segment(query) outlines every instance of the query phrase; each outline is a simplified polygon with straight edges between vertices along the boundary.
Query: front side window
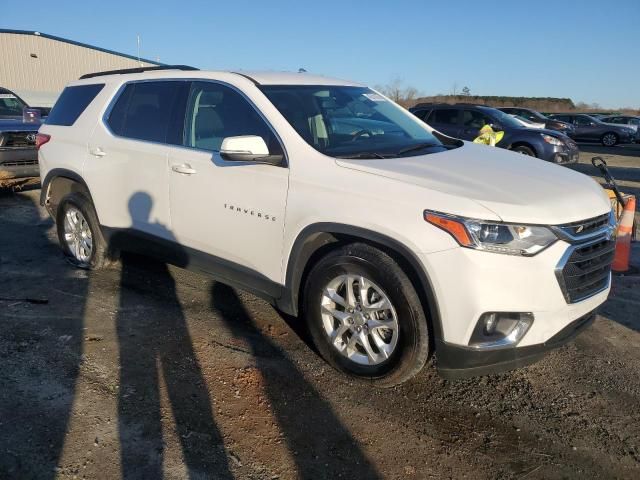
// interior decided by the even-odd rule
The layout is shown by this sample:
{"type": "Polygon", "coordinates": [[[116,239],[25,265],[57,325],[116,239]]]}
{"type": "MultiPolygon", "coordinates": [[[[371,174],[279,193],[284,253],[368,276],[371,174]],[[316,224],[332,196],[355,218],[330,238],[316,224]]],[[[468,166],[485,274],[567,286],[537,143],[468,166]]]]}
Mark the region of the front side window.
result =
{"type": "Polygon", "coordinates": [[[227,86],[212,82],[193,82],[189,94],[187,105],[183,139],[182,144],[188,147],[211,151],[219,151],[223,140],[227,137],[251,135],[262,137],[269,149],[270,155],[282,154],[282,149],[279,142],[274,133],[249,102],[238,92],[227,86]]]}
{"type": "Polygon", "coordinates": [[[273,85],[261,87],[262,91],[296,131],[307,143],[320,152],[330,156],[347,158],[369,158],[392,157],[403,155],[418,155],[426,153],[424,149],[433,148],[437,151],[444,150],[443,145],[418,118],[366,87],[340,86],[273,85]]]}
{"type": "Polygon", "coordinates": [[[490,118],[483,114],[477,111],[471,110],[464,110],[463,115],[463,126],[469,128],[475,128],[480,129],[484,126],[492,123],[490,118]]]}
{"type": "Polygon", "coordinates": [[[182,90],[185,86],[185,82],[171,81],[152,81],[148,82],[137,82],[128,84],[114,105],[107,120],[108,125],[115,134],[124,137],[161,143],[172,143],[169,133],[175,133],[174,123],[178,114],[178,106],[182,90]]]}
{"type": "Polygon", "coordinates": [[[577,125],[584,126],[588,126],[592,124],[594,120],[590,117],[584,116],[579,116],[575,117],[575,124],[577,125]]]}

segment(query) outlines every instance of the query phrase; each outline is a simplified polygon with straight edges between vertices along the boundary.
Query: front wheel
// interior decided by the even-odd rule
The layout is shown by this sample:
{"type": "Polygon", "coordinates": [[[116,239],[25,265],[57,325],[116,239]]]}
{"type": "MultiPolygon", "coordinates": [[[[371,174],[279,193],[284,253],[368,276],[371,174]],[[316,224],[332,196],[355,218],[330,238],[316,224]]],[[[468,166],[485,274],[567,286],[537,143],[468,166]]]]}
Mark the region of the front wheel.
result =
{"type": "Polygon", "coordinates": [[[355,243],[341,247],[329,253],[314,266],[307,279],[303,296],[303,312],[313,341],[323,358],[335,368],[353,377],[373,381],[378,385],[388,387],[404,382],[419,372],[426,362],[429,354],[429,343],[427,321],[419,298],[409,278],[392,258],[385,253],[368,245],[355,243]]]}
{"type": "Polygon", "coordinates": [[[528,156],[536,157],[535,153],[532,149],[527,146],[523,145],[515,146],[512,150],[515,152],[528,156]]]}
{"type": "Polygon", "coordinates": [[[618,142],[618,137],[615,133],[611,132],[604,134],[601,139],[601,142],[603,146],[610,147],[615,146],[618,142]]]}

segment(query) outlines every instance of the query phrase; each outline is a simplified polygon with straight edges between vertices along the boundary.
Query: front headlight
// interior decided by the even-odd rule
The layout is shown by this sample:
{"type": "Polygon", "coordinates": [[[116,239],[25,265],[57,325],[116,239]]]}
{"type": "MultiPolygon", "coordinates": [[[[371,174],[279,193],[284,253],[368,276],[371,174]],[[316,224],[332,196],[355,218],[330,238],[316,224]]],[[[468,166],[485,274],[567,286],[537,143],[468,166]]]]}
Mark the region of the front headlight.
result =
{"type": "Polygon", "coordinates": [[[538,253],[556,241],[557,237],[549,228],[541,226],[524,225],[490,222],[453,216],[437,212],[425,210],[424,215],[425,220],[450,234],[461,246],[501,254],[525,256],[532,256],[538,253]]]}
{"type": "Polygon", "coordinates": [[[555,137],[549,135],[543,134],[541,134],[544,141],[552,145],[558,146],[562,146],[563,142],[559,139],[555,137]]]}

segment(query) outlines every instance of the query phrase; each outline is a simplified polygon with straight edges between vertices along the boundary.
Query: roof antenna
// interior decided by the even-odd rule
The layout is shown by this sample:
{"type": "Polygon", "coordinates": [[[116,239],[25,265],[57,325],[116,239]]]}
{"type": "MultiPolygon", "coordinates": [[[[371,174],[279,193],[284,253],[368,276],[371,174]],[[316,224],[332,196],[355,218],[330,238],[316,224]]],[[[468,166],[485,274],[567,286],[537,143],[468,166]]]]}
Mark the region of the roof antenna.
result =
{"type": "Polygon", "coordinates": [[[137,34],[137,59],[140,66],[142,66],[142,62],[140,60],[140,47],[141,41],[140,36],[141,35],[137,34]]]}
{"type": "Polygon", "coordinates": [[[298,71],[298,73],[307,73],[307,70],[303,68],[299,68],[298,71]]]}

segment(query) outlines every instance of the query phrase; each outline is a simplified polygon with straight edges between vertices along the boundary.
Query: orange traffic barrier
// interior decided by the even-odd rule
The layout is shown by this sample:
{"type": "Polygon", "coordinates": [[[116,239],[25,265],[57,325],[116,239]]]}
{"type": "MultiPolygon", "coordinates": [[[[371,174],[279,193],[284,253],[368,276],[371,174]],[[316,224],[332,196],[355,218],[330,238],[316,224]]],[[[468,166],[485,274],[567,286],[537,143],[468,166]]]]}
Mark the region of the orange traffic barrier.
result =
{"type": "Polygon", "coordinates": [[[622,273],[627,272],[630,268],[629,264],[630,256],[632,232],[634,223],[636,201],[634,196],[628,196],[619,224],[618,229],[615,253],[612,268],[613,272],[622,273]]]}

